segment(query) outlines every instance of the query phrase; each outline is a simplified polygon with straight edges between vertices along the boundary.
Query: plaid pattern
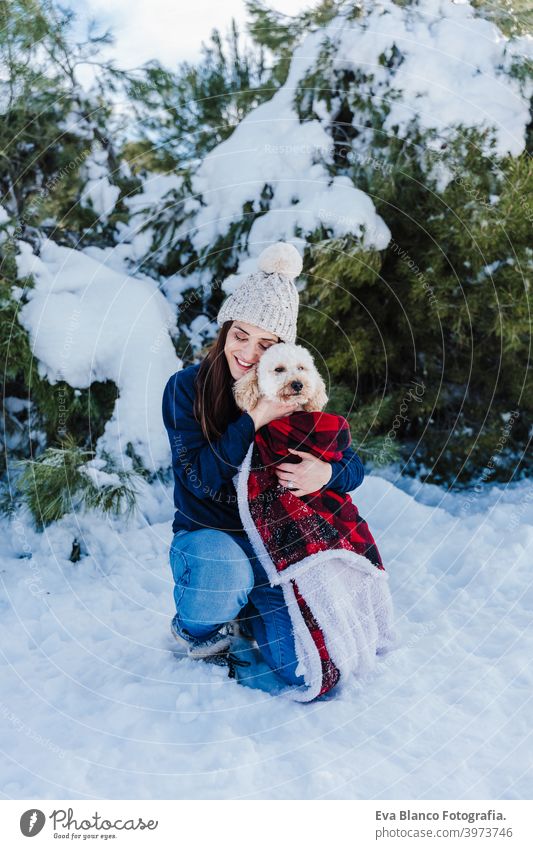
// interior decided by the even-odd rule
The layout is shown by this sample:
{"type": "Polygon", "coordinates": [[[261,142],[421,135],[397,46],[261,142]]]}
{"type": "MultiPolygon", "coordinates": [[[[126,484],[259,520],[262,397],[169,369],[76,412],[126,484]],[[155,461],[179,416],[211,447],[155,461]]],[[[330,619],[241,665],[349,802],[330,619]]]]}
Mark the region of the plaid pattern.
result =
{"type": "Polygon", "coordinates": [[[301,615],[310,633],[320,658],[321,666],[321,684],[320,689],[315,698],[327,692],[335,686],[340,679],[340,672],[331,658],[325,642],[324,636],[317,622],[305,600],[299,591],[296,581],[291,581],[301,615]]]}
{"type": "MultiPolygon", "coordinates": [[[[288,448],[309,452],[326,461],[338,461],[351,440],[348,422],[341,416],[319,412],[300,412],[272,421],[257,432],[253,445],[247,485],[249,514],[278,573],[320,551],[343,549],[365,556],[377,569],[385,570],[378,549],[366,522],[359,514],[349,495],[342,495],[326,488],[299,498],[279,483],[273,467],[282,462],[299,463],[301,458],[288,453],[288,448]]],[[[331,658],[323,633],[310,607],[299,591],[297,580],[290,581],[300,613],[320,658],[322,677],[321,687],[316,697],[333,688],[340,679],[340,672],[331,658]]]]}
{"type": "Polygon", "coordinates": [[[340,548],[354,551],[366,557],[376,568],[384,569],[378,549],[366,522],[360,515],[350,496],[326,488],[299,498],[279,483],[273,467],[282,462],[298,463],[301,459],[287,452],[289,448],[308,452],[326,461],[338,461],[351,440],[348,422],[341,416],[319,412],[296,412],[281,419],[274,420],[259,430],[255,438],[248,482],[248,496],[251,515],[270,557],[279,573],[315,552],[340,548]]]}

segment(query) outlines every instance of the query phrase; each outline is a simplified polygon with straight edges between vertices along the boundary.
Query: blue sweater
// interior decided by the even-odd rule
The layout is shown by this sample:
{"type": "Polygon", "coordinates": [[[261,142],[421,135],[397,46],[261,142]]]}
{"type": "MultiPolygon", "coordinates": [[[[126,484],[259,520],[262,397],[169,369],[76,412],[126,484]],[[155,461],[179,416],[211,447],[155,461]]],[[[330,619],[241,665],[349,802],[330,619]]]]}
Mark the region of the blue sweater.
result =
{"type": "MultiPolygon", "coordinates": [[[[174,502],[176,511],[172,529],[174,534],[179,529],[193,530],[204,528],[244,532],[238,508],[236,491],[232,480],[255,437],[255,423],[246,411],[230,424],[220,439],[208,442],[193,414],[194,382],[200,362],[179,370],[170,377],[164,389],[162,404],[162,414],[170,443],[174,476],[174,502]]],[[[362,483],[364,476],[363,463],[350,445],[339,462],[332,462],[333,471],[329,482],[324,486],[342,493],[352,491],[362,483]]]]}

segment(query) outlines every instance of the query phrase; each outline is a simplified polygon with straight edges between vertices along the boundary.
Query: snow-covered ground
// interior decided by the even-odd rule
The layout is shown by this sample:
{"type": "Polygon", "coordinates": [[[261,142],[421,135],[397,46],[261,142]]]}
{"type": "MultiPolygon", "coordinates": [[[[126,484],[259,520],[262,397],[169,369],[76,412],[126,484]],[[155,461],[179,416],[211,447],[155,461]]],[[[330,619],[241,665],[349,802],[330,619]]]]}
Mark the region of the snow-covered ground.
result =
{"type": "Polygon", "coordinates": [[[527,736],[531,733],[533,490],[527,480],[511,486],[487,485],[475,496],[443,495],[437,487],[369,474],[353,498],[373,531],[389,571],[401,646],[380,661],[375,674],[360,682],[352,681],[323,701],[304,705],[237,684],[222,668],[175,657],[168,626],[174,608],[168,554],[173,510],[171,486],[146,488],[137,518],[129,525],[87,515],[70,515],[38,535],[22,520],[2,523],[0,625],[2,653],[1,746],[6,758],[1,787],[8,798],[220,798],[503,799],[532,798],[532,776],[527,736]],[[68,560],[74,536],[82,537],[89,553],[74,564],[68,560]]]}

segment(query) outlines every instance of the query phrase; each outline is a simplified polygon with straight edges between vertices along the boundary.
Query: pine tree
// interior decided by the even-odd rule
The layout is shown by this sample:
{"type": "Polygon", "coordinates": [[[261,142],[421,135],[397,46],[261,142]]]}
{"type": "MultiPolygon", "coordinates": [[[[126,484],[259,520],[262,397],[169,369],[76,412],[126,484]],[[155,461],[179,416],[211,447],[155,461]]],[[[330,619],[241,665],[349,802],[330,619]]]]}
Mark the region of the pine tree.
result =
{"type": "Polygon", "coordinates": [[[322,0],[312,7],[292,16],[270,9],[262,0],[244,0],[248,16],[248,31],[256,45],[267,51],[272,58],[270,73],[272,87],[277,88],[285,82],[288,72],[293,51],[303,34],[322,28],[334,18],[344,4],[338,0],[322,0]]]}
{"type": "Polygon", "coordinates": [[[3,167],[0,172],[0,188],[5,208],[18,224],[17,234],[36,245],[43,235],[50,235],[56,242],[78,246],[81,239],[111,244],[114,222],[120,219],[120,201],[138,185],[124,170],[108,130],[113,123],[109,93],[119,82],[125,85],[128,79],[109,62],[98,62],[98,51],[111,42],[111,34],[89,31],[86,41],[73,46],[71,32],[74,20],[74,11],[61,9],[53,3],[34,0],[2,1],[0,5],[0,59],[6,70],[4,118],[0,127],[0,141],[3,167]],[[88,179],[87,166],[95,154],[103,156],[109,181],[118,187],[115,215],[102,220],[90,201],[83,197],[84,185],[88,179]],[[89,63],[97,69],[92,93],[88,96],[77,80],[77,67],[89,63]]]}
{"type": "MultiPolygon", "coordinates": [[[[74,47],[71,32],[74,18],[71,10],[63,10],[53,3],[30,0],[0,1],[0,60],[6,71],[2,85],[3,119],[0,123],[0,188],[3,216],[0,222],[0,323],[4,380],[2,406],[4,425],[2,435],[5,482],[4,503],[19,496],[17,467],[5,465],[8,453],[13,457],[34,457],[47,448],[58,449],[59,414],[58,390],[41,377],[27,334],[17,319],[33,285],[32,277],[19,277],[16,260],[21,242],[29,242],[38,254],[42,238],[49,237],[58,243],[79,247],[81,243],[113,244],[115,223],[127,215],[122,200],[139,187],[139,181],[131,181],[107,132],[112,122],[108,91],[116,82],[125,83],[111,62],[98,65],[98,52],[102,45],[110,43],[110,34],[90,31],[86,42],[74,47]],[[116,204],[110,215],[102,216],[83,195],[88,181],[87,165],[96,154],[104,161],[108,182],[116,185],[116,204]],[[93,93],[87,95],[76,79],[77,66],[87,62],[97,69],[93,93]]],[[[71,429],[70,436],[86,447],[102,433],[116,399],[116,387],[107,382],[79,390],[62,382],[61,409],[71,429]],[[87,431],[87,421],[91,421],[91,435],[87,431]]],[[[21,485],[29,484],[29,477],[22,477],[21,485]]]]}
{"type": "MultiPolygon", "coordinates": [[[[526,199],[532,193],[533,179],[530,155],[507,157],[498,163],[480,153],[480,140],[465,127],[464,137],[471,136],[470,153],[461,154],[458,175],[441,195],[420,169],[412,150],[405,148],[389,181],[379,169],[367,185],[395,236],[378,261],[349,238],[314,244],[304,302],[319,312],[303,311],[302,335],[311,337],[320,350],[332,378],[348,388],[355,387],[361,406],[347,416],[356,430],[362,410],[376,406],[376,419],[370,423],[371,432],[394,433],[393,446],[402,444],[403,471],[418,473],[422,467],[429,468],[428,481],[456,485],[471,482],[492,457],[492,480],[505,480],[528,473],[527,453],[533,396],[528,356],[532,325],[527,305],[532,262],[529,233],[531,215],[526,199]],[[407,409],[394,430],[394,421],[407,397],[407,409]],[[396,197],[402,196],[408,215],[396,205],[396,197]],[[387,392],[383,393],[383,362],[387,370],[387,392]],[[413,381],[422,387],[413,393],[408,390],[413,381]]],[[[384,455],[378,444],[369,458],[379,465],[384,455]]]]}
{"type": "MultiPolygon", "coordinates": [[[[396,84],[405,56],[392,35],[374,64],[349,58],[339,62],[338,38],[347,30],[355,46],[375,8],[371,3],[327,0],[293,17],[274,12],[258,0],[248,1],[250,43],[245,46],[234,22],[225,38],[215,30],[197,63],[183,63],[172,71],[153,61],[126,74],[100,57],[100,49],[111,42],[111,34],[91,29],[84,43],[73,43],[73,13],[48,0],[0,0],[0,58],[6,70],[0,83],[4,115],[0,127],[0,324],[4,365],[3,452],[25,462],[4,468],[4,508],[23,500],[41,527],[73,509],[95,508],[127,515],[135,500],[135,486],[146,474],[130,443],[128,472],[114,457],[93,454],[92,442],[102,434],[117,399],[117,386],[108,379],[83,389],[61,382],[61,413],[69,423],[68,433],[61,430],[57,390],[40,373],[28,336],[17,317],[34,284],[18,272],[19,251],[30,247],[38,255],[44,238],[71,248],[117,248],[128,231],[142,230],[151,244],[139,265],[131,258],[132,272],[150,275],[177,308],[177,329],[169,328],[178,350],[190,347],[191,323],[198,317],[214,319],[225,294],[220,284],[248,258],[256,227],[269,236],[274,231],[272,211],[291,213],[300,201],[299,188],[312,178],[323,191],[335,184],[366,194],[392,235],[387,247],[378,247],[369,229],[320,214],[312,198],[292,234],[306,248],[298,335],[311,346],[330,389],[329,410],[347,416],[355,446],[370,466],[399,461],[401,470],[440,484],[461,485],[481,480],[506,480],[529,473],[531,398],[529,287],[533,259],[530,245],[533,121],[525,128],[523,152],[503,155],[497,144],[497,130],[458,123],[437,130],[417,114],[417,99],[396,84]],[[310,49],[297,67],[306,67],[290,90],[295,128],[332,144],[312,157],[295,182],[294,194],[282,210],[275,194],[286,177],[282,166],[255,186],[235,214],[203,240],[197,237],[196,220],[208,204],[197,182],[203,163],[218,146],[231,141],[245,119],[284,91],[293,56],[310,33],[310,49]],[[389,125],[395,104],[406,98],[411,121],[389,125]],[[78,83],[78,67],[85,61],[95,69],[90,92],[78,83]],[[149,191],[152,176],[163,177],[159,197],[149,191]],[[112,106],[118,94],[129,106],[118,113],[112,106]]],[[[496,40],[501,54],[494,73],[514,82],[513,99],[532,102],[533,76],[527,59],[528,5],[475,2],[476,15],[497,25],[510,41],[496,40]]],[[[419,15],[424,12],[417,3],[384,1],[375,14],[419,15]]]]}
{"type": "Polygon", "coordinates": [[[202,44],[199,62],[182,62],[174,72],[154,60],[147,63],[130,81],[127,87],[127,96],[134,110],[135,118],[133,138],[124,145],[123,152],[135,172],[167,172],[174,170],[184,172],[202,156],[230,135],[234,128],[251,109],[272,95],[274,89],[266,84],[268,71],[263,52],[242,45],[238,25],[232,19],[227,37],[223,38],[218,29],[213,29],[208,44],[202,44]]]}
{"type": "MultiPolygon", "coordinates": [[[[526,146],[522,155],[501,157],[496,148],[495,129],[455,124],[442,133],[418,120],[415,109],[409,125],[388,127],[387,120],[393,106],[404,94],[396,85],[396,75],[405,58],[393,38],[378,58],[378,69],[357,65],[357,53],[344,65],[336,63],[338,33],[356,21],[364,33],[364,16],[372,12],[371,4],[323,4],[323,22],[307,20],[307,30],[327,21],[342,8],[342,16],[323,38],[316,58],[298,84],[293,104],[302,126],[319,120],[331,137],[333,153],[324,162],[331,178],[342,177],[369,196],[393,235],[386,249],[378,252],[365,232],[339,235],[323,221],[313,229],[293,233],[307,242],[305,277],[298,331],[320,354],[333,387],[330,409],[339,403],[352,426],[355,444],[375,465],[400,458],[402,471],[423,474],[428,481],[458,485],[474,480],[491,457],[494,481],[527,474],[528,418],[531,397],[527,359],[530,331],[527,306],[531,256],[528,244],[530,174],[531,122],[525,133],[526,146]]],[[[163,253],[173,264],[158,271],[191,275],[191,288],[201,282],[193,311],[181,317],[185,325],[200,313],[214,317],[225,294],[218,288],[209,295],[207,280],[220,281],[238,270],[256,221],[268,213],[277,187],[265,185],[260,196],[243,205],[242,215],[198,252],[180,233],[194,230],[194,214],[185,212],[163,253]]],[[[272,76],[285,80],[289,59],[303,31],[299,24],[268,10],[262,3],[248,3],[253,37],[263,48],[281,51],[272,76]]],[[[513,79],[524,100],[531,98],[533,74],[527,61],[520,53],[524,22],[503,3],[501,7],[477,2],[478,16],[505,24],[504,30],[516,40],[504,45],[497,72],[513,79]]],[[[418,15],[418,4],[404,3],[405,15],[418,15]]],[[[194,171],[184,192],[195,195],[194,171]]]]}
{"type": "MultiPolygon", "coordinates": [[[[237,256],[232,256],[232,245],[245,242],[254,218],[248,209],[243,209],[243,219],[231,226],[217,244],[210,247],[209,261],[195,251],[186,233],[190,216],[189,198],[193,195],[192,177],[203,157],[229,136],[247,114],[271,97],[285,81],[293,48],[306,33],[320,28],[333,18],[341,3],[324,0],[311,10],[301,12],[293,17],[272,11],[258,0],[247,0],[246,5],[249,17],[247,29],[252,41],[251,47],[242,47],[240,34],[234,19],[225,38],[214,28],[208,43],[202,45],[199,63],[182,62],[175,73],[154,62],[149,62],[128,88],[128,97],[135,110],[135,138],[125,144],[123,152],[133,171],[147,177],[150,172],[174,173],[182,177],[181,188],[171,188],[158,203],[146,208],[147,227],[153,235],[152,245],[141,265],[142,272],[158,278],[165,278],[177,273],[186,278],[205,267],[215,279],[223,279],[237,268],[237,256]]],[[[191,282],[190,296],[199,307],[182,315],[184,322],[190,322],[198,314],[205,299],[198,295],[196,284],[191,282]]],[[[268,207],[268,189],[265,189],[264,208],[268,207]]]]}

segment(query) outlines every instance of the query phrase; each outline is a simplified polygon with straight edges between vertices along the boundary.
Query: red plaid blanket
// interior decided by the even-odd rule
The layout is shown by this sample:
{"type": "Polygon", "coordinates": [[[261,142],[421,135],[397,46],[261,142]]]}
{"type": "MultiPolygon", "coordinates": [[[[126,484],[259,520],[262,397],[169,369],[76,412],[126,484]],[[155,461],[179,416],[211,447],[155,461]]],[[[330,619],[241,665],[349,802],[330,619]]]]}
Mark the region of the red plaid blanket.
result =
{"type": "MultiPolygon", "coordinates": [[[[259,430],[235,480],[241,517],[249,538],[271,581],[282,584],[295,629],[297,650],[309,667],[310,653],[318,652],[319,666],[310,658],[314,667],[313,680],[304,695],[296,696],[300,700],[310,700],[328,691],[338,683],[341,672],[329,649],[338,640],[333,633],[336,614],[334,609],[340,596],[351,597],[357,605],[359,586],[364,586],[368,621],[381,617],[387,634],[381,642],[382,648],[388,642],[391,606],[385,581],[374,581],[369,595],[368,582],[375,578],[387,579],[378,549],[368,526],[349,496],[326,488],[299,498],[279,483],[273,467],[281,462],[298,463],[300,458],[288,452],[288,448],[309,452],[326,461],[338,461],[351,439],[348,422],[341,416],[319,412],[296,412],[286,417],[274,420],[259,430]],[[384,608],[375,615],[372,605],[384,608]],[[302,619],[305,624],[304,634],[300,627],[302,619]],[[345,594],[342,583],[347,580],[345,594]]],[[[367,623],[354,622],[354,630],[358,631],[358,645],[352,644],[351,653],[373,654],[366,648],[379,634],[381,628],[372,623],[370,638],[366,638],[367,623]]],[[[342,628],[346,629],[346,609],[339,618],[344,616],[342,628]]],[[[348,619],[359,614],[348,609],[348,619]]]]}
{"type": "Polygon", "coordinates": [[[373,537],[366,522],[360,515],[350,496],[326,488],[299,498],[278,483],[274,468],[279,462],[298,463],[301,459],[289,453],[288,448],[306,451],[327,462],[340,460],[351,439],[348,422],[341,416],[319,412],[296,412],[284,418],[275,420],[260,429],[256,435],[251,461],[248,494],[251,515],[278,573],[309,555],[323,550],[339,548],[352,550],[366,557],[378,568],[383,569],[383,564],[373,537]]]}

